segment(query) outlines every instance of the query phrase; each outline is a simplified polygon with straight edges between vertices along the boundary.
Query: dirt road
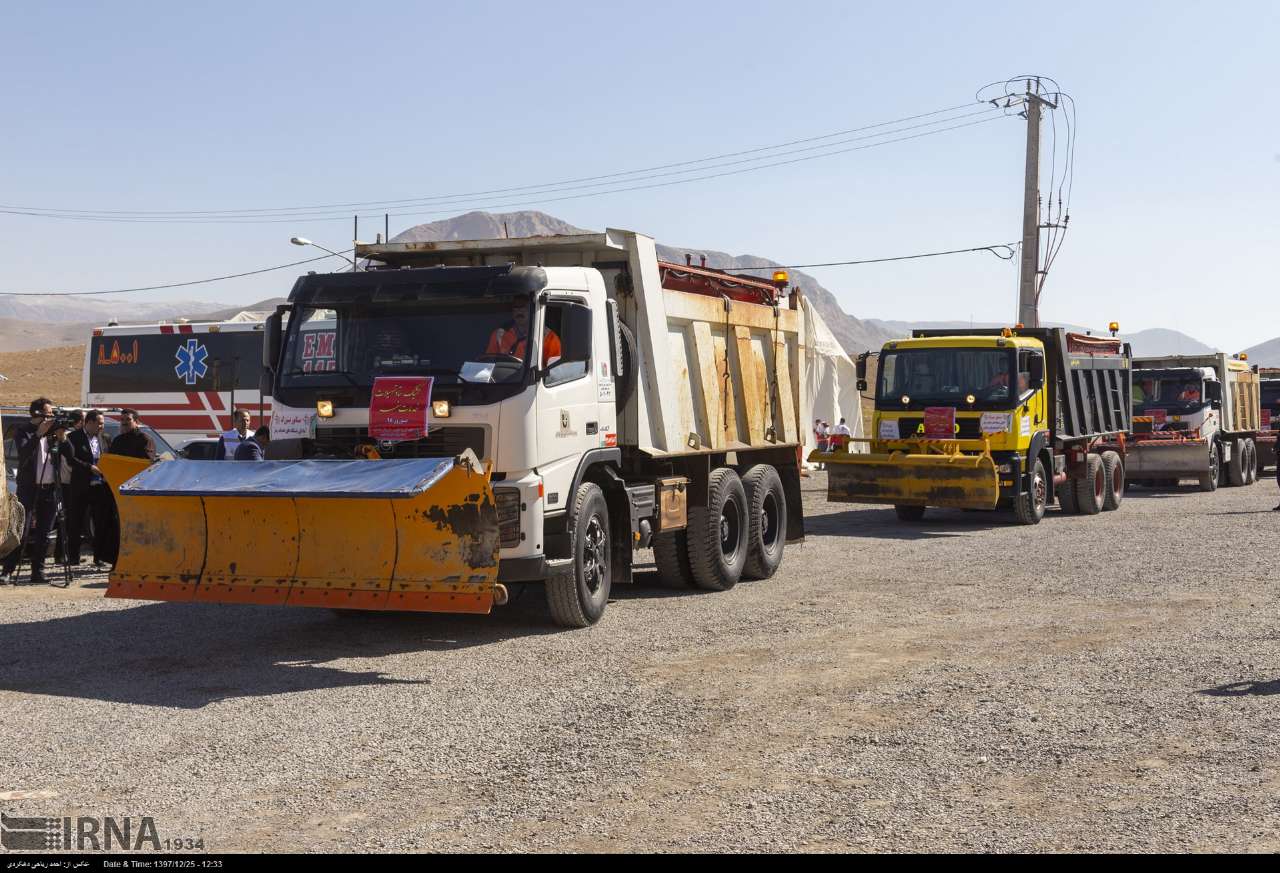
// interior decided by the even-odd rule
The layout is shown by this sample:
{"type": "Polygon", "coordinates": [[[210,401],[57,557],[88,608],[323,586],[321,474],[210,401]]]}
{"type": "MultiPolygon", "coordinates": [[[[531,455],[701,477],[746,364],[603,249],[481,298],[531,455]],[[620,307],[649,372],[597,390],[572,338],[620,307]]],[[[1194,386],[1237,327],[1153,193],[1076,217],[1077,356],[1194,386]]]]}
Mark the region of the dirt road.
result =
{"type": "Polygon", "coordinates": [[[1038,528],[1020,528],[981,514],[939,512],[920,525],[900,525],[890,509],[826,505],[820,475],[806,483],[809,541],[789,551],[779,577],[719,594],[673,594],[644,583],[617,592],[600,626],[575,633],[553,630],[536,589],[491,617],[395,616],[349,621],[316,610],[106,602],[89,576],[72,589],[2,589],[0,597],[0,807],[12,813],[150,815],[163,837],[201,836],[209,850],[1046,850],[1280,850],[1280,577],[1274,566],[1280,523],[1274,484],[1202,494],[1131,494],[1119,512],[1092,518],[1048,516],[1038,528]]]}

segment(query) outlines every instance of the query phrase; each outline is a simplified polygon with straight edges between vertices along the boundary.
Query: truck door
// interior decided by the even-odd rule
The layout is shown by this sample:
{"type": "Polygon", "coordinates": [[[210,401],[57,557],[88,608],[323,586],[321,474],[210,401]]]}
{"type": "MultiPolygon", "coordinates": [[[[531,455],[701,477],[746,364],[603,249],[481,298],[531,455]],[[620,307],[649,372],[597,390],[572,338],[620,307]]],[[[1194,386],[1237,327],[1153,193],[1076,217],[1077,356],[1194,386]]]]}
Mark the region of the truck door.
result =
{"type": "Polygon", "coordinates": [[[579,460],[586,451],[599,446],[601,425],[593,350],[593,314],[585,296],[553,294],[543,308],[543,365],[537,401],[538,469],[543,478],[546,497],[546,511],[553,512],[567,508],[572,498],[570,491],[579,460]],[[557,340],[560,354],[555,356],[557,340]]]}

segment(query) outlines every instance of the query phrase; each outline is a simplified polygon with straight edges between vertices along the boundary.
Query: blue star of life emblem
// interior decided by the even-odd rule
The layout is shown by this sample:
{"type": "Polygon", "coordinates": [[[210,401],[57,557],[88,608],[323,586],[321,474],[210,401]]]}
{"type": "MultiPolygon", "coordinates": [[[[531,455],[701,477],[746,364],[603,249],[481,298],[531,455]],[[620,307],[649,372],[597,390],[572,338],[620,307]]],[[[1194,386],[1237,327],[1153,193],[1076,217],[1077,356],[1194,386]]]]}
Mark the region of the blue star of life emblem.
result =
{"type": "Polygon", "coordinates": [[[206,362],[208,355],[207,348],[196,339],[190,339],[183,345],[178,347],[175,356],[178,363],[175,367],[175,374],[188,385],[196,385],[198,379],[204,377],[208,368],[206,362]]]}

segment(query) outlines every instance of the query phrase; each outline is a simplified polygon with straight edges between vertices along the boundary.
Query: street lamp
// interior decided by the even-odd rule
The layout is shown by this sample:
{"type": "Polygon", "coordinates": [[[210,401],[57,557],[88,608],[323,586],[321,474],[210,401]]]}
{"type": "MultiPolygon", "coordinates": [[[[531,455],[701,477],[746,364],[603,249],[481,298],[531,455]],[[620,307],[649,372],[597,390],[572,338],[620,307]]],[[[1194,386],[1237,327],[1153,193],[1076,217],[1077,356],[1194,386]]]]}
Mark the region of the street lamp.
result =
{"type": "Polygon", "coordinates": [[[291,244],[299,246],[310,246],[315,247],[332,255],[342,258],[352,265],[353,269],[357,268],[356,262],[350,258],[342,254],[315,243],[308,239],[296,236],[290,239],[291,244]]]}

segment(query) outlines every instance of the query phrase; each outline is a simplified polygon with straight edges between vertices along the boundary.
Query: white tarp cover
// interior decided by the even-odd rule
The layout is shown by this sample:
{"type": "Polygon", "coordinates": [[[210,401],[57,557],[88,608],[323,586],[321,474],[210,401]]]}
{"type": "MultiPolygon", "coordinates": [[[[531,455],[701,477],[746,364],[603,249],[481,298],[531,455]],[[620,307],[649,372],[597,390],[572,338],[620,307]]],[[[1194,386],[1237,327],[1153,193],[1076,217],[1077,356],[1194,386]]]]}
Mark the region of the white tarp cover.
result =
{"type": "MultiPolygon", "coordinates": [[[[805,322],[806,356],[804,371],[807,389],[803,392],[802,415],[803,437],[807,451],[813,449],[813,423],[816,418],[824,419],[834,428],[841,417],[845,418],[853,436],[864,437],[860,397],[857,387],[856,365],[845,352],[820,315],[807,299],[802,301],[805,322]]],[[[854,451],[863,451],[866,447],[855,444],[854,451]]]]}

